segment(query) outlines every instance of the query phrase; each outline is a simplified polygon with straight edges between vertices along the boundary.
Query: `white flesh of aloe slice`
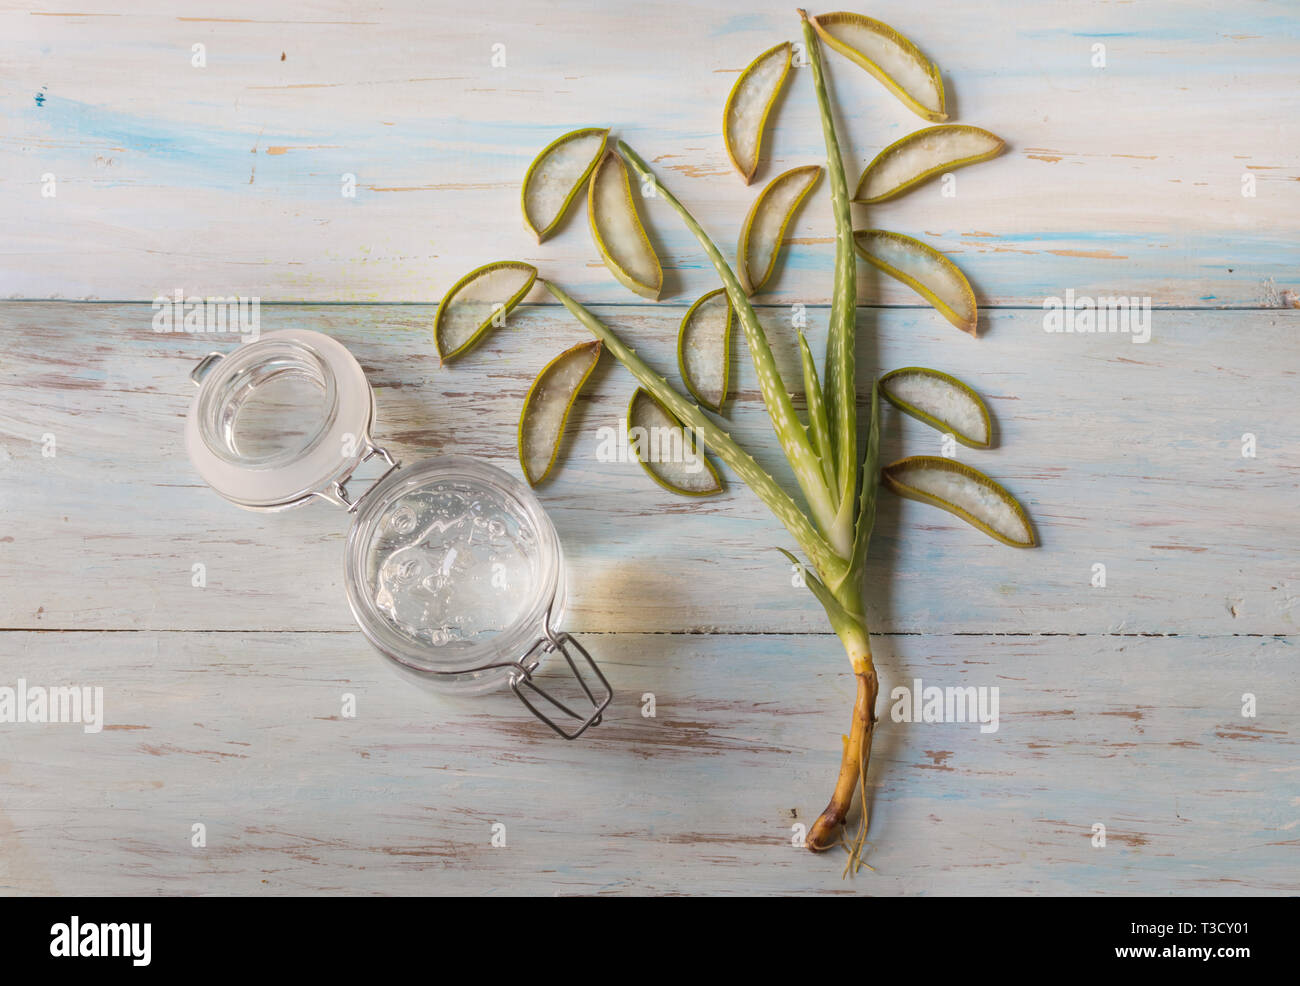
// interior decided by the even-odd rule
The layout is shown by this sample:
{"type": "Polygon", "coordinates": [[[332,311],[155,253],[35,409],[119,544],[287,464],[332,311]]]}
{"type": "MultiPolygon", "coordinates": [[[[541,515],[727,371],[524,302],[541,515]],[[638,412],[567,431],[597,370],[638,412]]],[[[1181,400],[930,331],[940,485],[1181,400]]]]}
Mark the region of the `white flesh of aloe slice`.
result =
{"type": "Polygon", "coordinates": [[[521,197],[525,222],[540,242],[547,238],[563,217],[573,199],[603,154],[609,129],[587,128],[573,131],[560,137],[545,148],[531,164],[524,178],[521,197]]]}
{"type": "Polygon", "coordinates": [[[973,336],[977,334],[977,307],[974,294],[962,271],[946,256],[919,240],[897,233],[880,230],[861,230],[854,233],[855,247],[863,259],[917,291],[955,326],[973,336]]]}
{"type": "Polygon", "coordinates": [[[524,402],[518,429],[518,446],[520,462],[525,476],[531,485],[538,485],[549,476],[557,460],[568,416],[580,391],[596,365],[603,345],[597,340],[579,344],[567,350],[548,363],[534,381],[524,402]]]}
{"type": "Polygon", "coordinates": [[[593,237],[604,263],[619,281],[635,293],[651,300],[657,300],[662,287],[662,268],[640,220],[625,165],[617,152],[608,150],[591,176],[588,195],[589,220],[593,237]]]}
{"type": "Polygon", "coordinates": [[[762,191],[754,203],[742,227],[737,255],[741,284],[750,296],[760,290],[774,271],[787,226],[801,203],[819,179],[822,169],[818,164],[792,169],[774,178],[762,191]]]}
{"type": "Polygon", "coordinates": [[[788,75],[791,62],[792,48],[789,42],[784,42],[759,55],[740,75],[730,93],[724,109],[723,132],[727,152],[733,164],[748,184],[753,178],[759,163],[763,135],[768,117],[788,75]]]}
{"type": "Polygon", "coordinates": [[[959,380],[945,373],[923,367],[907,367],[886,373],[880,380],[881,394],[892,404],[908,414],[945,433],[951,433],[961,444],[974,448],[988,448],[991,443],[991,420],[987,407],[977,393],[959,380]]]}
{"type": "Polygon", "coordinates": [[[907,38],[882,22],[860,14],[848,12],[838,12],[808,17],[809,21],[827,44],[872,74],[914,112],[932,122],[941,122],[947,119],[943,86],[937,67],[907,38]]]}
{"type": "Polygon", "coordinates": [[[701,405],[719,412],[728,393],[732,311],[725,289],[719,288],[702,296],[690,307],[681,324],[678,339],[679,370],[689,391],[701,405]]]}
{"type": "Polygon", "coordinates": [[[466,352],[494,325],[502,324],[511,311],[523,298],[536,280],[537,270],[529,264],[513,261],[501,261],[480,267],[466,275],[451,288],[437,309],[434,326],[435,345],[442,361],[448,361],[466,352]]]}
{"type": "Polygon", "coordinates": [[[871,204],[888,200],[940,174],[997,156],[1005,148],[1005,141],[986,130],[968,125],[943,125],[923,129],[902,138],[882,150],[863,172],[854,197],[855,201],[871,204]]]}
{"type": "Polygon", "coordinates": [[[705,454],[702,446],[663,405],[656,397],[644,388],[638,388],[629,403],[627,418],[629,441],[638,460],[649,475],[660,485],[671,492],[688,496],[708,496],[722,491],[722,483],[714,467],[705,454]]]}
{"type": "Polygon", "coordinates": [[[999,484],[981,472],[954,460],[935,456],[915,456],[898,461],[882,469],[882,482],[897,495],[937,506],[961,518],[998,541],[1016,547],[1034,547],[1036,541],[1029,519],[1020,503],[999,484]]]}

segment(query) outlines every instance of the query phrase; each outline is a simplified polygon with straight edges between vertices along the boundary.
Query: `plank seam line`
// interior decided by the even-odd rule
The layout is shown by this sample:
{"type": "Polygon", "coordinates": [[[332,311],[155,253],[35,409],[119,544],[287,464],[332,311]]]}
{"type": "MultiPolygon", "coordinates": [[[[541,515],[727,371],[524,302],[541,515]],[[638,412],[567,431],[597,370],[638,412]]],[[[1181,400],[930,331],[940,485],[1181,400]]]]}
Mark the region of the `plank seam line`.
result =
{"type": "MultiPolygon", "coordinates": [[[[873,637],[1080,637],[1220,639],[1233,638],[1288,639],[1295,635],[1287,633],[1234,632],[1230,633],[1088,632],[1054,631],[891,631],[871,633],[873,637]]],[[[235,629],[121,628],[44,628],[0,627],[0,633],[59,634],[258,634],[357,634],[361,629],[235,629]]],[[[663,630],[575,630],[574,633],[586,636],[650,635],[724,637],[732,636],[815,637],[830,637],[835,635],[829,631],[663,630]]]]}

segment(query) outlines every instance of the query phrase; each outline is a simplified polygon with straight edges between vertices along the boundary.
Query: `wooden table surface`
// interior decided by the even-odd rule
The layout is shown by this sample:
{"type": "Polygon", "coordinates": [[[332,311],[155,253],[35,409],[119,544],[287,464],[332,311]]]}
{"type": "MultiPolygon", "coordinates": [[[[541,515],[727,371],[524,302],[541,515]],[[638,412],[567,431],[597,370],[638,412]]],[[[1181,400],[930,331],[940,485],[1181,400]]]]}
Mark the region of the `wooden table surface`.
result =
{"type": "MultiPolygon", "coordinates": [[[[998,161],[958,172],[955,198],[930,188],[873,211],[870,223],[919,235],[965,268],[983,306],[980,339],[961,336],[901,285],[860,272],[859,378],[909,363],[955,372],[988,398],[999,445],[958,457],[996,476],[1027,505],[1044,544],[1018,553],[923,505],[882,498],[865,594],[884,686],[872,776],[872,871],[841,880],[842,856],[814,857],[791,843],[828,798],[854,691],[840,645],[776,551],[791,539],[734,476],[725,495],[690,504],[652,485],[636,464],[597,461],[598,428],[617,423],[634,383],[606,360],[574,417],[562,471],[540,494],[569,556],[569,629],[582,634],[618,692],[607,721],[577,743],[560,742],[505,694],[449,700],[412,684],[367,645],[346,608],[341,558],[348,517],[323,503],[271,516],[241,512],[204,486],[186,459],[182,435],[195,360],[233,340],[153,332],[151,299],[162,294],[260,297],[261,332],[310,327],[345,342],[366,369],[379,403],[378,437],[406,462],[456,450],[512,470],[519,404],[540,365],[586,332],[541,291],[469,359],[440,370],[429,336],[434,304],[459,275],[490,259],[526,259],[581,298],[667,373],[683,309],[716,282],[703,257],[661,202],[643,211],[667,273],[663,302],[645,304],[614,282],[596,256],[580,210],[542,247],[522,229],[517,183],[542,144],[576,125],[613,125],[727,247],[754,194],[730,171],[718,132],[723,103],[737,72],[760,50],[799,34],[792,5],[691,2],[273,3],[92,3],[66,11],[31,2],[0,10],[0,682],[103,687],[105,728],[0,723],[0,892],[21,894],[394,893],[1283,894],[1300,887],[1298,667],[1300,150],[1295,134],[1300,13],[1292,3],[878,3],[869,10],[916,40],[941,65],[957,121],[989,127],[1010,143],[998,161]],[[1045,333],[1042,302],[1067,292],[1150,298],[1152,338],[1045,333]],[[1000,725],[891,722],[886,696],[913,683],[999,688],[1000,725]]],[[[825,182],[790,227],[787,258],[759,309],[788,380],[797,378],[790,306],[805,305],[815,352],[824,338],[833,244],[825,182]]],[[[857,67],[828,55],[849,171],[920,123],[857,67]]],[[[758,180],[824,157],[808,69],[795,69],[758,180]]],[[[780,462],[743,345],[736,345],[731,432],[776,472],[780,462]]],[[[939,452],[939,434],[891,412],[884,417],[883,456],[939,452]]]]}

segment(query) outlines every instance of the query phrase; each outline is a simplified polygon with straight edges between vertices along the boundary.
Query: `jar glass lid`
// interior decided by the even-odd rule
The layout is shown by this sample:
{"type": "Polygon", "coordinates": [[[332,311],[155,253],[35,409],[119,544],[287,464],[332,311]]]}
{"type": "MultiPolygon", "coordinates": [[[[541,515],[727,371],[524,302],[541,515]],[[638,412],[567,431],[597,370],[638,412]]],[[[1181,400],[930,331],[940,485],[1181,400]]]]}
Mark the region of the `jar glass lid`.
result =
{"type": "Polygon", "coordinates": [[[211,354],[191,374],[200,388],[186,420],[186,446],[192,462],[204,480],[226,499],[251,509],[276,510],[297,505],[313,495],[324,495],[339,479],[348,476],[368,451],[368,435],[374,412],[372,393],[360,366],[344,346],[326,336],[306,330],[289,330],[268,334],[225,355],[211,354]]]}

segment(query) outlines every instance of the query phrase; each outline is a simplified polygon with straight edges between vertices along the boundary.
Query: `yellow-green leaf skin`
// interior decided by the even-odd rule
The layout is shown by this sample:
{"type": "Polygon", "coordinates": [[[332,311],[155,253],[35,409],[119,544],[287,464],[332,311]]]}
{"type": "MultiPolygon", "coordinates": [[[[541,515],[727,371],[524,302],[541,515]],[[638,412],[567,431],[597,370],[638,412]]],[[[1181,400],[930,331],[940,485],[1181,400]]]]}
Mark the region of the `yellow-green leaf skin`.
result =
{"type": "Polygon", "coordinates": [[[1002,486],[982,472],[955,460],[936,456],[914,456],[899,460],[881,470],[881,479],[884,485],[897,495],[936,506],[958,517],[1001,543],[1020,548],[1035,547],[1037,543],[1032,523],[1020,503],[1002,486]],[[1028,541],[1016,540],[997,530],[964,508],[925,491],[917,489],[906,482],[908,472],[918,469],[932,469],[949,472],[964,477],[998,496],[1023,524],[1028,536],[1028,541]]]}
{"type": "Polygon", "coordinates": [[[662,267],[642,224],[636,206],[626,168],[620,155],[611,147],[593,170],[588,185],[588,210],[591,233],[603,261],[617,280],[634,293],[656,302],[662,289],[662,267]],[[638,246],[647,252],[640,260],[650,259],[653,275],[645,281],[640,280],[624,266],[629,257],[616,257],[601,229],[602,223],[617,218],[604,216],[598,220],[598,195],[604,181],[618,182],[620,178],[624,196],[620,206],[626,210],[622,219],[628,222],[638,246]],[[614,168],[618,169],[618,177],[604,178],[605,173],[611,174],[614,168]]]}
{"type": "Polygon", "coordinates": [[[834,454],[824,396],[810,347],[803,331],[798,331],[798,340],[804,379],[809,434],[815,451],[820,459],[828,488],[838,488],[834,462],[834,454]]]}
{"type": "Polygon", "coordinates": [[[445,351],[442,333],[444,317],[456,300],[456,296],[467,286],[477,279],[500,269],[511,268],[528,273],[523,286],[502,303],[501,315],[508,316],[531,289],[537,278],[537,268],[524,262],[512,261],[500,261],[484,265],[470,272],[456,282],[439,304],[434,321],[434,340],[441,362],[446,363],[464,354],[476,345],[491,327],[497,312],[492,312],[464,342],[450,351],[445,351]]]}
{"type": "Polygon", "coordinates": [[[589,178],[596,165],[603,157],[609,132],[609,128],[581,128],[565,134],[548,144],[531,163],[525,175],[521,190],[521,207],[526,225],[536,236],[540,244],[555,230],[569,210],[573,200],[589,178]],[[529,210],[528,196],[531,184],[538,175],[538,171],[553,154],[565,145],[577,139],[597,134],[601,136],[599,145],[586,167],[572,184],[554,218],[540,230],[529,210]]]}
{"type": "MultiPolygon", "coordinates": [[[[835,255],[831,305],[825,351],[823,392],[834,458],[837,510],[833,523],[835,542],[840,550],[853,539],[855,494],[858,479],[856,365],[857,264],[850,201],[838,135],[826,80],[819,37],[805,10],[798,9],[813,81],[825,149],[831,207],[835,228],[835,255]]],[[[876,404],[872,402],[873,422],[876,404]]]]}
{"type": "Polygon", "coordinates": [[[843,11],[807,17],[809,21],[825,43],[869,72],[899,98],[909,109],[930,122],[941,123],[947,119],[942,79],[937,68],[912,41],[886,24],[861,14],[843,11]],[[832,33],[835,27],[846,24],[869,32],[896,46],[932,88],[931,95],[933,106],[920,102],[912,92],[865,53],[841,40],[832,33]]]}
{"type": "Polygon", "coordinates": [[[956,327],[973,336],[977,336],[978,309],[973,290],[959,267],[943,254],[921,241],[903,234],[883,230],[874,229],[854,231],[855,246],[860,257],[911,288],[923,297],[956,327]],[[888,241],[905,249],[914,250],[942,274],[952,278],[953,285],[961,294],[966,311],[959,311],[938,295],[931,286],[873,254],[871,248],[877,238],[888,241]]]}
{"type": "Polygon", "coordinates": [[[695,451],[714,483],[711,489],[689,490],[678,486],[659,474],[647,459],[643,458],[635,440],[632,436],[633,429],[638,426],[638,410],[643,401],[652,402],[666,418],[683,431],[683,441],[686,441],[686,430],[679,419],[652,393],[644,387],[638,387],[629,402],[626,419],[630,445],[638,461],[647,474],[661,487],[675,494],[690,497],[711,496],[723,491],[722,482],[714,466],[697,442],[695,451]]]}
{"type": "Polygon", "coordinates": [[[780,255],[786,230],[804,200],[819,181],[822,169],[820,165],[810,165],[791,169],[772,179],[755,200],[743,224],[738,245],[737,261],[741,283],[749,295],[757,294],[772,275],[780,255]],[[766,265],[761,271],[752,271],[750,254],[755,225],[771,210],[781,206],[778,196],[787,194],[793,189],[795,193],[782,215],[766,265]]]}
{"type": "Polygon", "coordinates": [[[788,42],[782,42],[759,55],[742,72],[730,92],[724,108],[723,121],[724,144],[732,164],[745,180],[746,184],[751,183],[761,158],[762,143],[771,111],[784,87],[788,77],[792,56],[792,45],[788,42]],[[732,122],[732,114],[745,86],[760,67],[783,48],[784,54],[778,78],[765,104],[753,136],[754,144],[752,161],[747,164],[741,161],[742,152],[736,145],[740,135],[736,134],[732,122]]]}
{"type": "Polygon", "coordinates": [[[986,130],[968,125],[946,124],[920,130],[905,136],[883,149],[863,171],[855,192],[854,201],[866,204],[875,204],[893,199],[941,174],[998,156],[1005,148],[1005,140],[986,130]],[[872,175],[895,155],[906,152],[927,139],[943,138],[950,135],[967,135],[985,138],[991,146],[988,150],[975,154],[949,159],[917,173],[908,180],[876,195],[867,196],[867,185],[872,175]]]}
{"type": "Polygon", "coordinates": [[[718,413],[727,399],[729,388],[730,340],[734,315],[725,288],[718,288],[700,297],[687,312],[680,325],[678,336],[678,361],[680,374],[689,392],[701,406],[718,413]],[[689,369],[686,352],[690,342],[689,337],[695,329],[693,321],[698,309],[720,295],[726,300],[726,323],[723,332],[721,354],[721,377],[720,396],[716,403],[709,400],[703,396],[689,369]]]}
{"type": "Polygon", "coordinates": [[[599,340],[577,344],[561,353],[549,362],[534,380],[525,398],[520,417],[517,435],[518,453],[522,472],[531,486],[538,486],[550,476],[556,463],[570,413],[578,396],[597,365],[603,347],[599,340]],[[535,477],[530,470],[525,449],[527,424],[535,399],[539,399],[548,380],[555,370],[569,360],[583,358],[588,359],[588,365],[569,395],[560,421],[555,433],[549,460],[544,470],[535,477]]]}
{"type": "Polygon", "coordinates": [[[987,406],[977,392],[961,381],[943,372],[923,367],[905,367],[891,371],[880,378],[880,392],[888,402],[910,416],[942,432],[952,434],[959,443],[971,448],[986,449],[991,447],[993,434],[991,418],[987,406]],[[908,403],[891,392],[890,383],[905,375],[923,375],[943,382],[963,392],[976,406],[983,420],[987,440],[982,442],[971,436],[963,433],[952,424],[908,403]]]}

